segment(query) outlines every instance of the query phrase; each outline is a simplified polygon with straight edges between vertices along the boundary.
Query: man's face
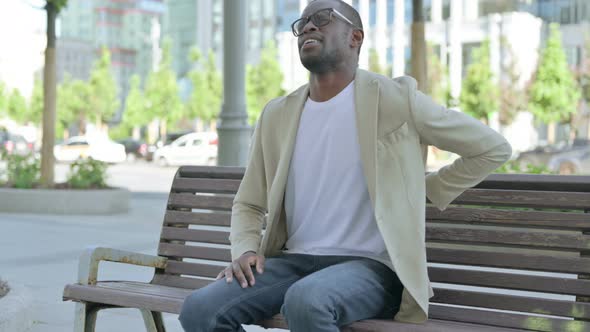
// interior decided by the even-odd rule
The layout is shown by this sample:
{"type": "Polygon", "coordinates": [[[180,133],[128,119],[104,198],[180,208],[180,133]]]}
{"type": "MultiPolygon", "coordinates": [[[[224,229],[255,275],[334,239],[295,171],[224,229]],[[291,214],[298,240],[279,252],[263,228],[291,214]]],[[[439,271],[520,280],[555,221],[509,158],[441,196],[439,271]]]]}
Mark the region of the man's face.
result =
{"type": "MultiPolygon", "coordinates": [[[[350,52],[349,42],[351,29],[350,25],[336,17],[332,17],[331,23],[318,28],[310,20],[307,24],[302,35],[298,37],[298,44],[301,63],[312,73],[324,73],[332,71],[346,59],[350,52]]],[[[325,0],[321,0],[310,3],[302,13],[302,17],[307,17],[323,9],[332,8],[338,9],[339,4],[335,1],[325,0]]]]}

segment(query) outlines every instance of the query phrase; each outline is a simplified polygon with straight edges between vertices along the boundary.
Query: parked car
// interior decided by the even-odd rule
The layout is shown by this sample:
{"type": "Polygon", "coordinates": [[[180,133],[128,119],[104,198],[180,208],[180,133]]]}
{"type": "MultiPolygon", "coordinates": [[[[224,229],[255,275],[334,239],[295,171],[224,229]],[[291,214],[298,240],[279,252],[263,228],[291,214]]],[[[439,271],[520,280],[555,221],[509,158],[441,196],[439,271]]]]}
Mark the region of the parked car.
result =
{"type": "Polygon", "coordinates": [[[54,149],[54,154],[57,162],[70,162],[82,158],[86,158],[90,157],[97,160],[109,163],[120,163],[125,161],[126,159],[125,147],[121,144],[112,141],[106,138],[102,138],[90,139],[84,136],[74,136],[55,146],[54,149]]]}
{"type": "Polygon", "coordinates": [[[117,143],[124,145],[127,157],[127,161],[134,161],[137,159],[146,159],[148,151],[147,145],[144,141],[131,138],[126,138],[128,139],[117,140],[117,143]]]}
{"type": "Polygon", "coordinates": [[[571,174],[590,173],[590,143],[586,140],[576,140],[571,144],[563,143],[552,145],[538,147],[532,150],[523,152],[518,156],[517,161],[523,167],[527,165],[544,166],[550,170],[562,174],[571,174]]]}
{"type": "Polygon", "coordinates": [[[14,134],[4,129],[0,129],[0,150],[9,154],[25,155],[30,153],[34,153],[34,147],[32,143],[26,141],[24,137],[20,135],[14,134]]]}
{"type": "Polygon", "coordinates": [[[200,132],[187,134],[178,138],[168,145],[163,146],[156,150],[152,159],[161,166],[176,165],[215,165],[217,161],[217,147],[218,141],[217,134],[212,132],[200,132]]]}

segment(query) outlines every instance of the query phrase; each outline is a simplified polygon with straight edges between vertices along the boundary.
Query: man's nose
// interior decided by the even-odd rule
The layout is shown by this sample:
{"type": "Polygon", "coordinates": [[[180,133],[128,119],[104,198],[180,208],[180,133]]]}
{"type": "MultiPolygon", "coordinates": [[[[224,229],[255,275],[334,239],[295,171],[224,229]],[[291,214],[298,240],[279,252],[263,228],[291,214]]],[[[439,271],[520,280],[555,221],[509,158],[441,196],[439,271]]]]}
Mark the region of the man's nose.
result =
{"type": "Polygon", "coordinates": [[[312,31],[316,31],[319,29],[313,24],[312,20],[309,20],[304,27],[303,32],[304,34],[309,32],[312,31]]]}

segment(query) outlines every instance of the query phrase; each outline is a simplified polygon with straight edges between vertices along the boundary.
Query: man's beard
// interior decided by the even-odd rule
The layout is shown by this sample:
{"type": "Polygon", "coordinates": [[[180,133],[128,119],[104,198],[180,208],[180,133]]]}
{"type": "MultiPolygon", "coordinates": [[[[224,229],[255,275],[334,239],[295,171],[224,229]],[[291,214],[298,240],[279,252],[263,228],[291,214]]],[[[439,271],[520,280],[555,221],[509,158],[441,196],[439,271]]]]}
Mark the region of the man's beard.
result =
{"type": "Polygon", "coordinates": [[[309,56],[305,57],[300,56],[300,60],[304,67],[312,73],[321,74],[334,71],[342,60],[342,56],[337,51],[333,51],[333,52],[326,54],[322,52],[320,55],[309,56]]]}

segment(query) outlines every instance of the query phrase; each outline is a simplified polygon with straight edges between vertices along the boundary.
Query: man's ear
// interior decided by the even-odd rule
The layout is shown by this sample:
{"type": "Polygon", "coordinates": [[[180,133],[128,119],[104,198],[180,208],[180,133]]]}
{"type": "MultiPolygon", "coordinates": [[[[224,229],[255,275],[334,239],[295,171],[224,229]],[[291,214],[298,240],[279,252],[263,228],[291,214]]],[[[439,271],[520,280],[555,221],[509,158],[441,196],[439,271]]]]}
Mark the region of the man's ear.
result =
{"type": "Polygon", "coordinates": [[[350,46],[354,48],[360,48],[363,43],[364,37],[364,32],[361,30],[353,30],[352,33],[350,46]]]}

